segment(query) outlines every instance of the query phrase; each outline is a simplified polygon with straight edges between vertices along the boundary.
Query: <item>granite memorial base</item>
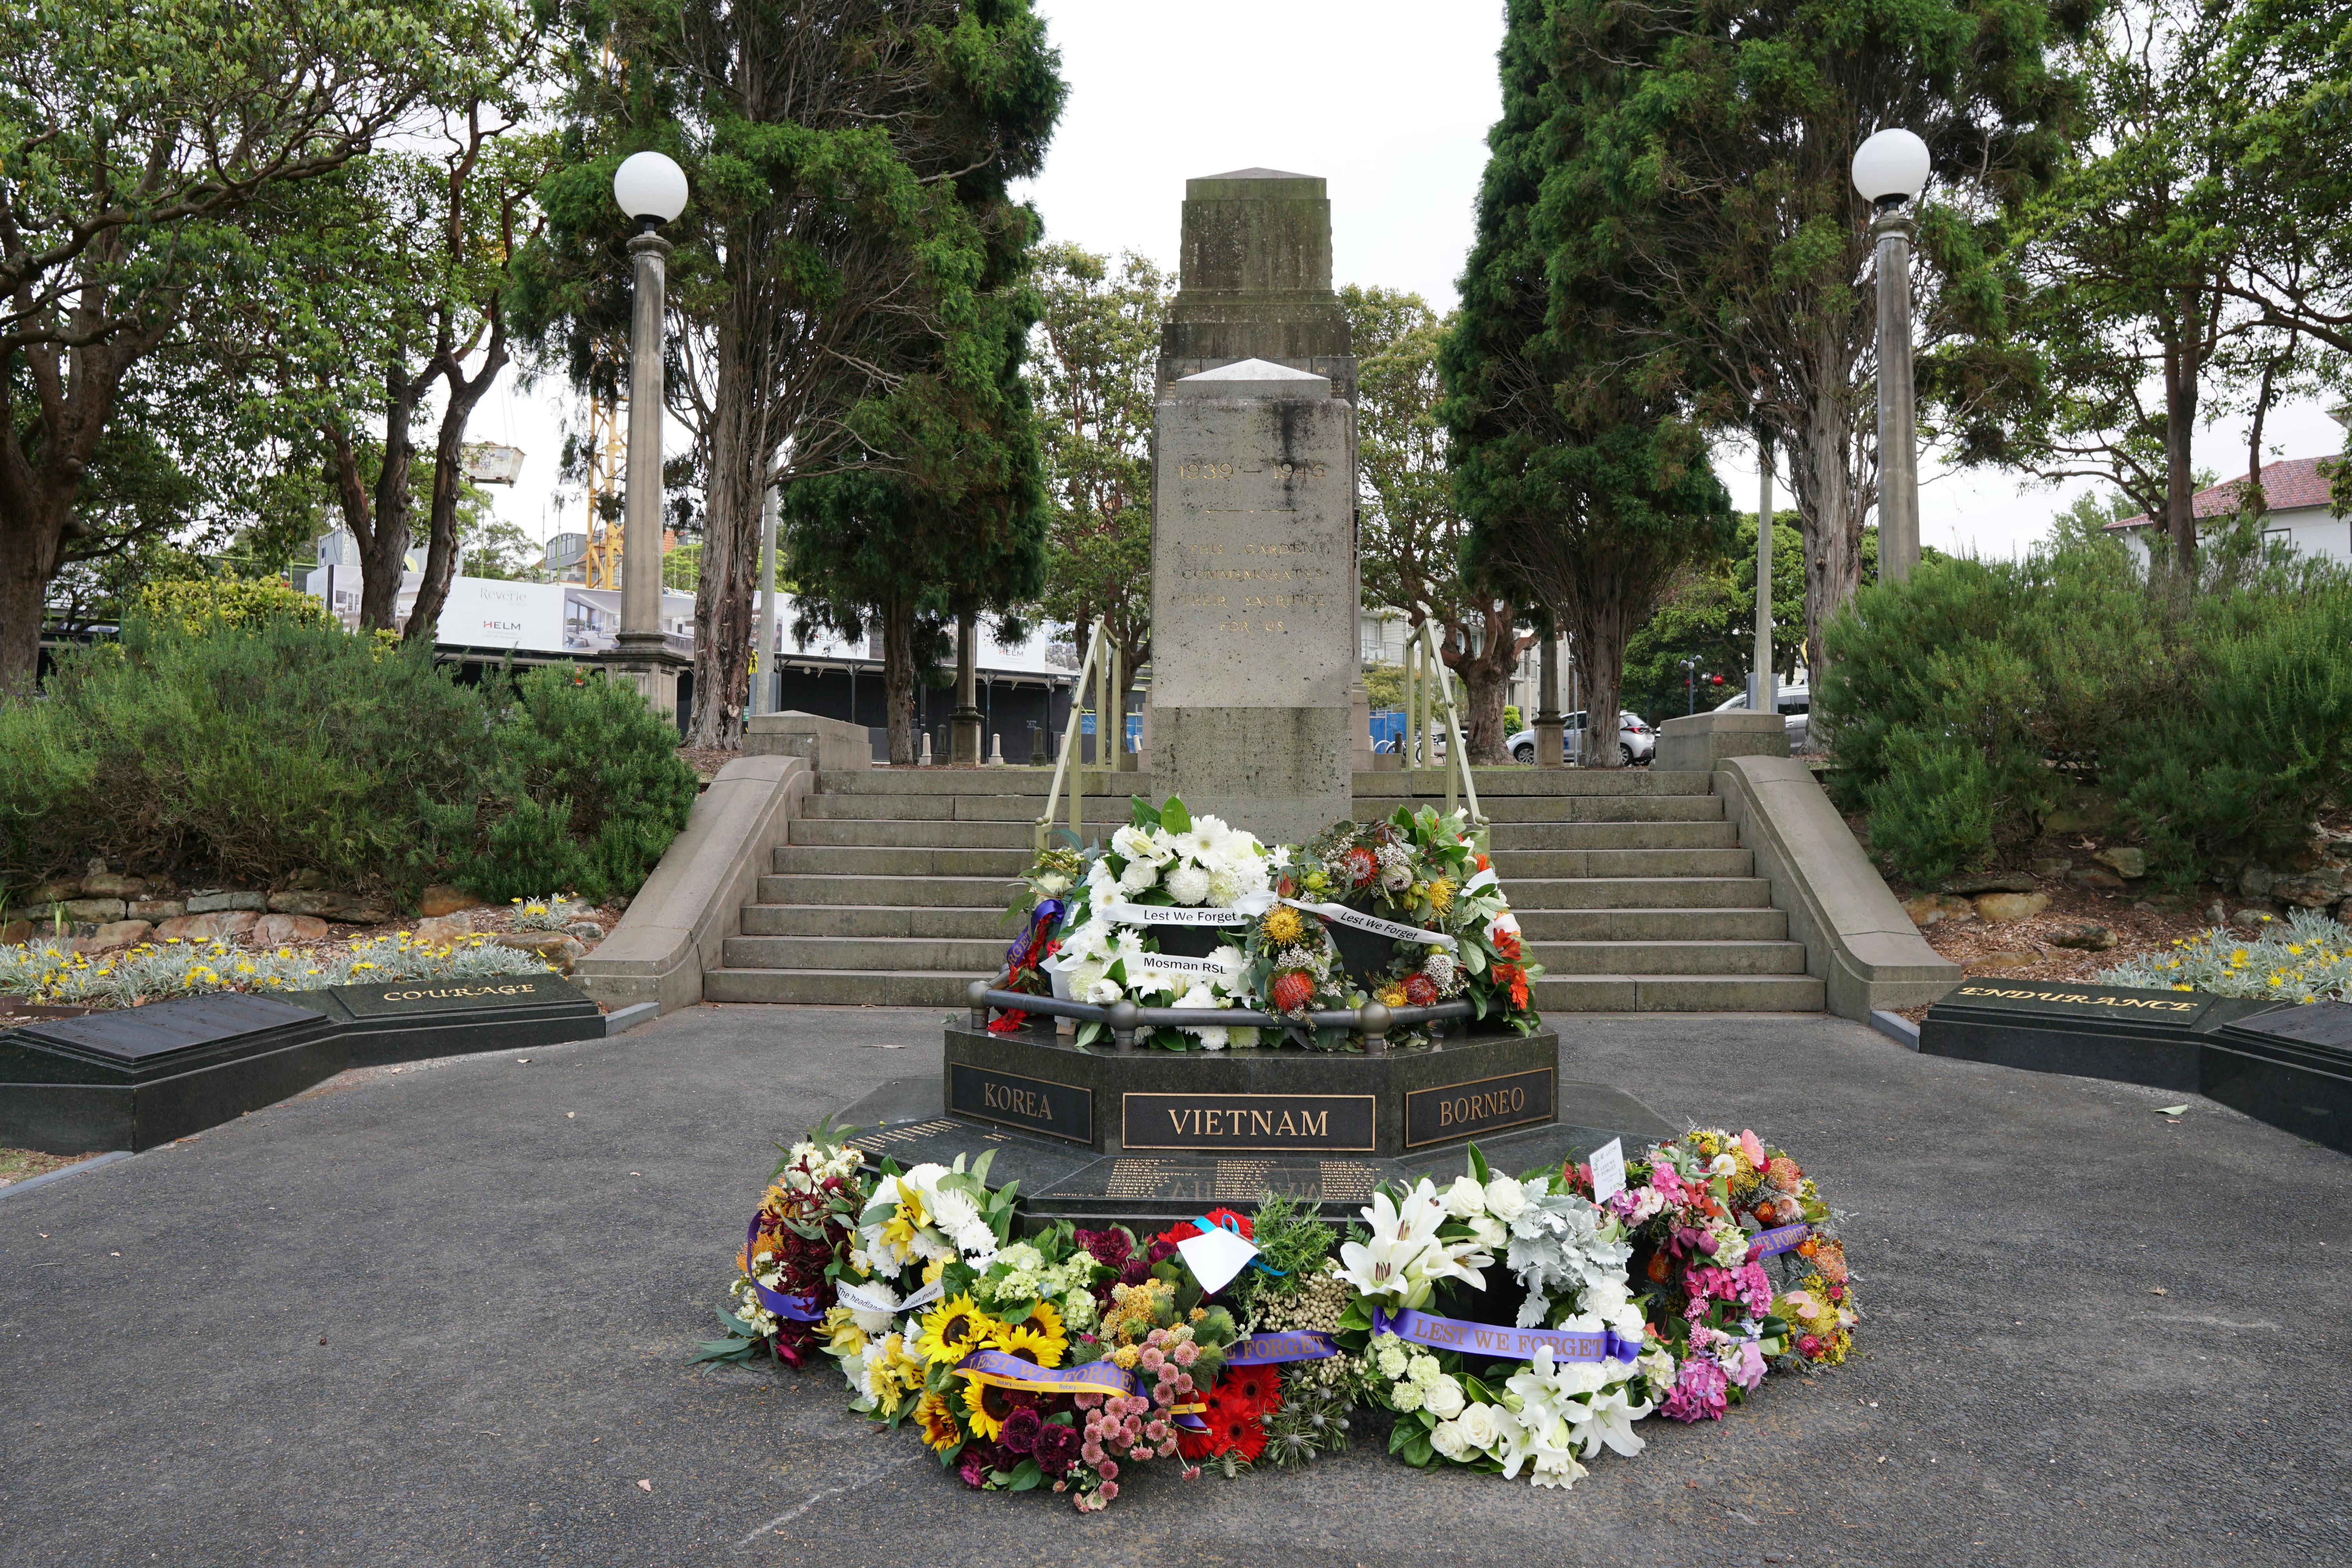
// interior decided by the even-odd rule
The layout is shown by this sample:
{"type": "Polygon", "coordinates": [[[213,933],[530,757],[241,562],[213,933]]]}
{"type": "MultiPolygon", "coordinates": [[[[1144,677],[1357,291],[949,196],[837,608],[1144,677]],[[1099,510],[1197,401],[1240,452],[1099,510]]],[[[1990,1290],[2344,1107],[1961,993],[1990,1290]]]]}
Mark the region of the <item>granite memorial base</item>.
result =
{"type": "Polygon", "coordinates": [[[2307,1140],[2352,1154],[2352,1005],[2332,1001],[2278,1008],[2215,1028],[2206,1046],[2202,1090],[2208,1097],[2307,1140]]]}
{"type": "Polygon", "coordinates": [[[39,1024],[0,1034],[0,1142],[57,1153],[144,1150],[216,1125],[300,1092],[346,1068],[602,1037],[604,1019],[593,1001],[557,976],[539,974],[457,982],[401,982],[268,995],[232,994],[182,998],[39,1024]]]}
{"type": "Polygon", "coordinates": [[[1919,1032],[1921,1052],[2022,1068],[2105,1079],[2170,1090],[2196,1092],[2319,1144],[2352,1153],[2352,1005],[2330,1001],[2299,1005],[2259,998],[2226,998],[2201,993],[2084,985],[2060,982],[1972,980],[1930,1008],[1919,1032]]]}
{"type": "Polygon", "coordinates": [[[2212,1029],[2278,1005],[2268,1001],[2220,997],[2202,993],[2135,989],[2049,981],[1971,979],[1931,1007],[1920,1027],[1919,1050],[1930,1054],[2035,1070],[2117,1080],[2168,1089],[2202,1093],[2203,1050],[2212,1029]]]}
{"type": "Polygon", "coordinates": [[[1632,1097],[1607,1086],[1559,1080],[1557,1037],[1549,1031],[1452,1037],[1433,1046],[1358,1055],[1274,1047],[1182,1053],[1075,1047],[1041,1026],[999,1036],[957,1025],[948,1030],[942,1076],[896,1079],[838,1113],[835,1121],[856,1129],[851,1142],[904,1166],[994,1151],[990,1182],[1016,1181],[1024,1225],[1170,1222],[1215,1204],[1246,1205],[1277,1191],[1337,1220],[1353,1217],[1381,1183],[1428,1174],[1447,1181],[1464,1170],[1464,1145],[1475,1140],[1493,1165],[1512,1172],[1558,1164],[1621,1137],[1629,1150],[1678,1131],[1632,1097]]]}

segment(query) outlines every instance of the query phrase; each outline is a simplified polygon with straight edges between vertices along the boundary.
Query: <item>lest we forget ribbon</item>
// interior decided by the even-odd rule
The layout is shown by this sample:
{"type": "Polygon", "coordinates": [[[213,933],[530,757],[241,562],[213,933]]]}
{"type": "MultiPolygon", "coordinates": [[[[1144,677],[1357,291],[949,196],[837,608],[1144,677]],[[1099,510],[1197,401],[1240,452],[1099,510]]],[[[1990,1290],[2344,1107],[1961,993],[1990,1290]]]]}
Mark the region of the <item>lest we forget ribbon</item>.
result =
{"type": "Polygon", "coordinates": [[[1395,1333],[1402,1340],[1482,1358],[1504,1361],[1531,1361],[1538,1349],[1549,1347],[1555,1363],[1595,1363],[1612,1359],[1631,1362],[1641,1352],[1641,1340],[1622,1337],[1612,1329],[1572,1331],[1507,1327],[1441,1317],[1408,1308],[1392,1316],[1374,1308],[1373,1331],[1395,1333]]]}

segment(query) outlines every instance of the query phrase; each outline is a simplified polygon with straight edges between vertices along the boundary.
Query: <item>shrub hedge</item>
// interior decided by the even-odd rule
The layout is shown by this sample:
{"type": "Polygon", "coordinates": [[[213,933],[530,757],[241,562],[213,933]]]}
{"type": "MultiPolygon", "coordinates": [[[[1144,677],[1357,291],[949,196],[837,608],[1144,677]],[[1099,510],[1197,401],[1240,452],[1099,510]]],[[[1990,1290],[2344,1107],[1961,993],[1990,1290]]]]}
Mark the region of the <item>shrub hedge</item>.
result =
{"type": "Polygon", "coordinates": [[[20,885],[104,856],[141,873],[268,883],[302,869],[410,892],[430,879],[452,879],[488,899],[566,887],[593,900],[635,889],[682,824],[695,794],[695,775],[675,754],[676,732],[631,689],[559,666],[466,686],[431,661],[430,649],[355,636],[310,616],[272,614],[247,595],[219,609],[161,603],[128,621],[119,641],[65,655],[39,699],[0,706],[0,875],[20,885]]]}
{"type": "Polygon", "coordinates": [[[2280,857],[2306,838],[2315,809],[2346,800],[2352,768],[2352,577],[2325,563],[2221,551],[2193,585],[2160,570],[2151,578],[2118,545],[2048,550],[2016,562],[1925,561],[1906,583],[1866,586],[1824,634],[1831,668],[1817,689],[1814,722],[1832,738],[1838,763],[1831,784],[1843,807],[1868,813],[1871,847],[1915,883],[2021,855],[2063,807],[2110,815],[2147,846],[2152,876],[2183,887],[2227,858],[2280,857]]]}

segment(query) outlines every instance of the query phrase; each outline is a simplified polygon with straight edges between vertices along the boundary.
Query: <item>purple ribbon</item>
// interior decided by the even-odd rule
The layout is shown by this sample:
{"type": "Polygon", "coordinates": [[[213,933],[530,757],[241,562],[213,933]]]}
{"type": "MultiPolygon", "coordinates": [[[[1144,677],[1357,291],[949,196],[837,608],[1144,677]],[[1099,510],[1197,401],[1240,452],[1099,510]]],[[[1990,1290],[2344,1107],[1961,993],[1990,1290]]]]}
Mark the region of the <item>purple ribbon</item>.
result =
{"type": "Polygon", "coordinates": [[[1226,1348],[1224,1359],[1228,1365],[1261,1365],[1321,1359],[1339,1353],[1339,1348],[1332,1335],[1315,1330],[1253,1333],[1226,1348]]]}
{"type": "Polygon", "coordinates": [[[1803,1221],[1763,1231],[1748,1237],[1748,1256],[1751,1260],[1791,1250],[1800,1245],[1811,1233],[1811,1226],[1803,1221]]]}
{"type": "Polygon", "coordinates": [[[1507,1361],[1532,1361],[1537,1349],[1549,1347],[1554,1362],[1598,1362],[1613,1359],[1630,1362],[1637,1358],[1643,1346],[1638,1339],[1629,1340],[1608,1328],[1596,1331],[1557,1331],[1498,1326],[1435,1316],[1407,1309],[1391,1318],[1377,1307],[1373,1308],[1373,1331],[1389,1331],[1406,1341],[1486,1359],[1507,1361]]]}
{"type": "MultiPolygon", "coordinates": [[[[756,1298],[764,1310],[777,1316],[797,1321],[809,1322],[820,1321],[824,1314],[817,1308],[814,1297],[806,1295],[789,1295],[773,1290],[751,1275],[747,1267],[747,1277],[751,1279],[756,1298]]],[[[755,1213],[747,1229],[746,1263],[750,1263],[760,1230],[760,1216],[755,1213]]]]}
{"type": "Polygon", "coordinates": [[[1042,941],[1041,928],[1047,926],[1061,913],[1064,906],[1060,900],[1050,898],[1041,900],[1034,907],[1028,929],[1007,946],[1005,956],[1009,971],[1019,966],[1034,946],[1042,941]]]}
{"type": "Polygon", "coordinates": [[[1124,1394],[1142,1392],[1140,1379],[1108,1359],[1068,1367],[1050,1369],[1003,1352],[985,1349],[966,1356],[953,1368],[957,1374],[973,1374],[1025,1384],[1055,1384],[1070,1393],[1093,1392],[1124,1394]]]}

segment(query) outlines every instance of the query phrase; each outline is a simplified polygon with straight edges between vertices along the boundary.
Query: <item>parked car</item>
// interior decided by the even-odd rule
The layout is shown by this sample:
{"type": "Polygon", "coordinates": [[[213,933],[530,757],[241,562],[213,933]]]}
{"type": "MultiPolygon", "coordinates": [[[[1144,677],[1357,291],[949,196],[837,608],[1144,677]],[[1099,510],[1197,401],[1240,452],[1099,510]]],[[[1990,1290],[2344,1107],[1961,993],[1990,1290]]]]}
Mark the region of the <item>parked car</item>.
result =
{"type": "MultiPolygon", "coordinates": [[[[1791,752],[1805,750],[1809,735],[1810,708],[1810,688],[1806,683],[1779,687],[1776,690],[1776,706],[1784,720],[1791,752]]],[[[1748,695],[1744,692],[1718,705],[1717,710],[1745,710],[1748,706],[1748,695]]]]}
{"type": "MultiPolygon", "coordinates": [[[[1621,710],[1619,735],[1621,760],[1624,765],[1646,765],[1654,754],[1656,738],[1654,730],[1637,714],[1621,710]]],[[[1564,715],[1563,755],[1568,762],[1580,763],[1586,716],[1582,711],[1564,715]]],[[[1531,727],[1511,736],[1507,745],[1515,760],[1523,764],[1533,764],[1537,759],[1534,731],[1531,727]]]]}

